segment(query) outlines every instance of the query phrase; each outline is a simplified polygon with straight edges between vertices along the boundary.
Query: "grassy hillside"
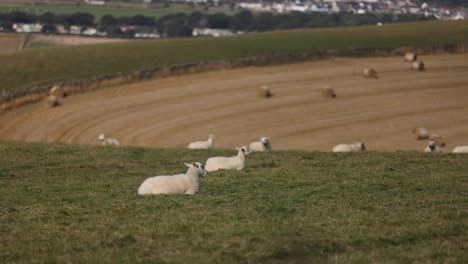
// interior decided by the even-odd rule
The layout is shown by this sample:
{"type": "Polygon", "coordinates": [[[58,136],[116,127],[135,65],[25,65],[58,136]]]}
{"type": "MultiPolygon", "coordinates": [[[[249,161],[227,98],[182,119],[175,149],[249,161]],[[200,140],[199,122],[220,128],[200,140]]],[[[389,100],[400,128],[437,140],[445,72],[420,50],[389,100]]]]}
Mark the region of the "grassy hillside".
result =
{"type": "Polygon", "coordinates": [[[2,4],[0,1],[0,13],[3,13],[15,11],[21,11],[33,14],[40,15],[47,12],[51,12],[58,15],[61,14],[70,14],[80,12],[85,12],[94,15],[96,19],[108,14],[118,17],[140,15],[159,17],[170,14],[199,12],[206,13],[215,13],[220,12],[228,14],[236,13],[232,10],[231,10],[225,6],[213,7],[209,7],[206,11],[202,6],[192,7],[187,4],[171,3],[165,7],[161,4],[160,6],[148,8],[143,5],[130,7],[105,6],[85,5],[70,5],[56,4],[38,5],[34,6],[30,5],[20,5],[2,4]]]}
{"type": "Polygon", "coordinates": [[[405,46],[420,47],[429,47],[434,45],[455,44],[468,44],[468,21],[437,21],[433,22],[386,25],[382,27],[372,26],[325,29],[280,31],[258,34],[251,34],[235,37],[209,38],[168,39],[152,41],[140,41],[128,43],[93,45],[78,47],[58,47],[28,50],[13,54],[0,55],[3,67],[0,68],[0,89],[8,89],[77,78],[81,78],[104,74],[134,70],[141,68],[183,63],[230,59],[251,56],[275,54],[308,52],[316,50],[351,48],[388,48],[405,46]]]}
{"type": "Polygon", "coordinates": [[[468,156],[458,155],[431,155],[419,153],[360,153],[355,155],[309,152],[289,152],[257,153],[248,157],[245,171],[229,171],[212,173],[202,180],[201,191],[195,196],[173,195],[154,197],[139,197],[136,192],[139,185],[146,177],[159,174],[171,174],[184,171],[183,161],[203,161],[211,155],[232,155],[234,151],[224,150],[209,152],[178,150],[156,150],[141,148],[123,148],[15,143],[2,142],[0,146],[0,201],[0,263],[68,262],[77,263],[190,263],[316,263],[327,262],[350,263],[449,263],[466,263],[468,256],[466,244],[468,226],[467,209],[468,205],[466,167],[468,156]]]}

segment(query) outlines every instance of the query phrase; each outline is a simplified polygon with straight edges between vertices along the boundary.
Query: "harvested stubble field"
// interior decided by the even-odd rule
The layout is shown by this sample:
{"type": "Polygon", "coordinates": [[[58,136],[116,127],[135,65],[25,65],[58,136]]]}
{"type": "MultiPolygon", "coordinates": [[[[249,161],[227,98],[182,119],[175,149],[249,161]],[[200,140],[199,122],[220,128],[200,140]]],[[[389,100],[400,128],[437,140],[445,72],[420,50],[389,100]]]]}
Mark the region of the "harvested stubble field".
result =
{"type": "Polygon", "coordinates": [[[138,197],[137,192],[138,185],[148,176],[185,172],[183,162],[202,161],[212,155],[233,155],[235,151],[217,151],[161,150],[127,147],[122,148],[52,144],[14,143],[0,143],[0,262],[7,263],[311,263],[464,263],[468,260],[467,235],[468,211],[466,166],[468,157],[461,155],[432,155],[409,152],[341,154],[293,151],[287,152],[255,153],[248,157],[245,170],[210,173],[206,178],[202,179],[200,192],[194,196],[172,195],[153,197],[138,197]]]}
{"type": "Polygon", "coordinates": [[[25,39],[25,35],[21,34],[0,33],[0,54],[9,53],[14,52],[19,50],[21,46],[25,39]]]}
{"type": "Polygon", "coordinates": [[[79,144],[98,144],[97,135],[102,132],[116,138],[124,145],[145,146],[164,148],[185,148],[190,141],[205,139],[211,133],[216,135],[215,146],[221,148],[231,148],[244,145],[264,135],[271,136],[273,148],[330,151],[335,144],[364,141],[370,151],[424,150],[427,142],[415,140],[411,133],[413,127],[426,127],[432,132],[442,135],[449,151],[456,145],[468,145],[468,55],[464,54],[419,56],[427,64],[427,71],[417,72],[410,70],[410,64],[403,62],[403,57],[371,58],[342,58],[270,67],[253,67],[196,74],[159,79],[104,89],[89,93],[72,96],[63,100],[63,105],[53,109],[45,107],[42,103],[31,105],[4,113],[0,118],[0,140],[43,142],[59,142],[79,144]],[[374,67],[379,73],[380,79],[365,79],[360,75],[364,67],[374,67]],[[274,96],[268,99],[256,96],[257,88],[266,84],[272,89],[274,96]],[[322,87],[332,86],[337,95],[336,99],[322,96],[322,87]]]}

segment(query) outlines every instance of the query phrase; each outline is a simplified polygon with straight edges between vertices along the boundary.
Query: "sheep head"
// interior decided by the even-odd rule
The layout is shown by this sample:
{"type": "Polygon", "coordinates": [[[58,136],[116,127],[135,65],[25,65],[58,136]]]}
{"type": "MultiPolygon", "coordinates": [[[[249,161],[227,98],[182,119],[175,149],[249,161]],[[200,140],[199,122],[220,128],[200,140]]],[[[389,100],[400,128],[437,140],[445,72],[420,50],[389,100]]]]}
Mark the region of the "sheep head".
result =
{"type": "Polygon", "coordinates": [[[207,172],[202,164],[198,162],[194,162],[192,163],[183,163],[190,169],[194,169],[196,170],[198,175],[204,177],[207,175],[207,172]]]}

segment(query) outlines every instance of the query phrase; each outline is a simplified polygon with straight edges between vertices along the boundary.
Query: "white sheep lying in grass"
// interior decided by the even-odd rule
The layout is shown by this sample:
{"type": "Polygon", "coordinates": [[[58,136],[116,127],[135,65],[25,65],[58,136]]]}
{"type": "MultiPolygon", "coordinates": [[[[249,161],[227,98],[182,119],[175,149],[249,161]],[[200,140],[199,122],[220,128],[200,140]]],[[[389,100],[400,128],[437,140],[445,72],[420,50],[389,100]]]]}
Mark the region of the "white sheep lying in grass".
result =
{"type": "Polygon", "coordinates": [[[163,176],[159,176],[151,177],[145,180],[140,186],[138,190],[138,195],[163,194],[169,194],[173,193],[186,194],[193,195],[199,191],[200,176],[204,177],[208,174],[200,162],[196,162],[192,163],[184,163],[189,168],[185,174],[180,174],[169,176],[165,175],[163,176]]]}
{"type": "Polygon", "coordinates": [[[348,144],[339,144],[333,147],[332,153],[333,152],[354,152],[365,151],[366,149],[366,147],[364,143],[362,142],[356,142],[358,143],[348,144]]]}
{"type": "Polygon", "coordinates": [[[259,141],[255,141],[251,143],[250,142],[249,149],[253,152],[262,152],[266,151],[271,150],[271,144],[269,138],[270,137],[263,136],[265,137],[261,137],[259,141]]]}
{"type": "Polygon", "coordinates": [[[107,137],[105,134],[101,134],[98,136],[98,140],[101,141],[102,141],[102,145],[112,145],[119,146],[120,144],[120,142],[116,139],[107,137]]]}
{"type": "Polygon", "coordinates": [[[209,158],[206,162],[205,167],[208,172],[216,171],[222,169],[228,169],[226,170],[233,169],[240,170],[244,169],[245,157],[251,153],[251,150],[245,146],[244,146],[240,148],[235,148],[239,151],[237,156],[229,157],[213,157],[209,158]]]}
{"type": "Polygon", "coordinates": [[[435,141],[428,141],[428,144],[424,151],[424,152],[429,153],[441,153],[443,152],[441,147],[438,146],[435,141]]]}
{"type": "Polygon", "coordinates": [[[452,153],[468,153],[468,146],[457,146],[453,149],[452,153]]]}
{"type": "Polygon", "coordinates": [[[214,147],[214,140],[215,136],[211,134],[210,133],[208,140],[206,141],[200,141],[192,142],[188,145],[188,149],[213,149],[214,147]]]}

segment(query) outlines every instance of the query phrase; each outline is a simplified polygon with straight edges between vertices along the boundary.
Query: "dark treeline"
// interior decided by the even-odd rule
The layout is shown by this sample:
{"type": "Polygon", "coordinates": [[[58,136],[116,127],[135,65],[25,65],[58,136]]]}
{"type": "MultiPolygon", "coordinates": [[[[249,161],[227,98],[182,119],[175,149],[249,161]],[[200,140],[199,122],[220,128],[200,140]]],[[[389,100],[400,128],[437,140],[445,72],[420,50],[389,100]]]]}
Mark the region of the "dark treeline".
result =
{"type": "Polygon", "coordinates": [[[358,15],[349,13],[330,14],[314,13],[309,14],[297,12],[285,14],[261,13],[253,13],[249,11],[242,11],[231,16],[222,13],[206,14],[195,12],[189,14],[181,13],[168,15],[158,18],[139,15],[128,17],[115,17],[111,15],[104,15],[97,22],[93,15],[85,13],[77,13],[66,15],[57,15],[50,13],[45,13],[41,15],[35,15],[22,12],[0,13],[0,27],[7,31],[12,29],[13,23],[40,23],[44,24],[43,33],[55,33],[57,24],[67,27],[74,25],[86,27],[96,27],[100,30],[106,32],[111,36],[130,37],[138,30],[150,31],[156,29],[162,35],[168,37],[191,36],[193,28],[208,28],[229,29],[235,31],[257,32],[282,29],[328,27],[342,26],[371,25],[380,22],[384,24],[398,22],[426,20],[435,18],[415,15],[371,14],[362,14],[358,15]],[[126,31],[122,31],[121,26],[132,26],[136,28],[126,31]]]}

